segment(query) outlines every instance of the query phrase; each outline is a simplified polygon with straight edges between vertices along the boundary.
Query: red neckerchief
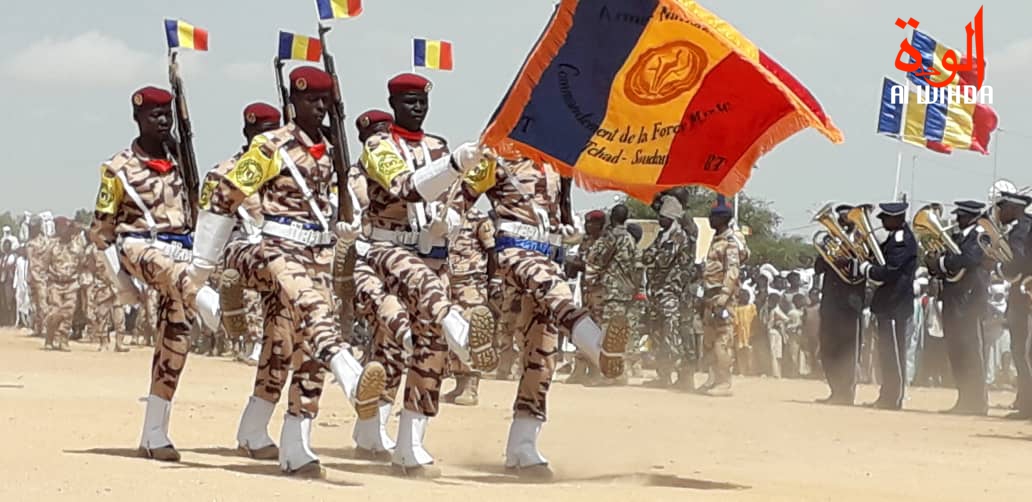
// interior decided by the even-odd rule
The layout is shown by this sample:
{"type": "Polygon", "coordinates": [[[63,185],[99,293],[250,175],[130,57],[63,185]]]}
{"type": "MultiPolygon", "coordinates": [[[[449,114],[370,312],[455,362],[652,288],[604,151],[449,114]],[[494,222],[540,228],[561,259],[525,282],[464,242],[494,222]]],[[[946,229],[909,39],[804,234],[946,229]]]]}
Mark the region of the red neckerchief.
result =
{"type": "Polygon", "coordinates": [[[327,148],[326,143],[320,143],[315,145],[308,148],[309,153],[314,159],[318,161],[325,155],[327,148]]]}
{"type": "Polygon", "coordinates": [[[165,174],[169,172],[173,168],[173,164],[171,161],[163,159],[153,159],[145,161],[145,164],[147,167],[160,174],[165,174]]]}
{"type": "Polygon", "coordinates": [[[402,128],[392,123],[391,129],[391,133],[395,140],[402,139],[412,142],[421,142],[425,137],[425,133],[422,131],[410,131],[402,128]]]}

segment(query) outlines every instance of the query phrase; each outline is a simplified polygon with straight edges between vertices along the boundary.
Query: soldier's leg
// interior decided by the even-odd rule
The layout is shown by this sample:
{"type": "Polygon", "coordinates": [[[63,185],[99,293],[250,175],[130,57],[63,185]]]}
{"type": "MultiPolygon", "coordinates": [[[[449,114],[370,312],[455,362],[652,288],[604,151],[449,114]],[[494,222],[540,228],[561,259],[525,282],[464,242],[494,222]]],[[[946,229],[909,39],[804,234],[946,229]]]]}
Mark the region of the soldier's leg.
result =
{"type": "Polygon", "coordinates": [[[514,340],[517,318],[520,314],[522,299],[517,290],[508,285],[504,285],[500,305],[494,306],[500,314],[496,328],[495,346],[499,352],[499,365],[496,376],[500,380],[508,380],[512,378],[513,367],[520,354],[520,350],[514,340]]]}
{"type": "Polygon", "coordinates": [[[280,399],[290,371],[293,352],[293,334],[295,323],[288,308],[281,303],[277,295],[266,293],[262,297],[264,308],[262,348],[259,357],[253,391],[242,415],[237,435],[238,447],[241,452],[252,458],[269,460],[278,458],[279,450],[268,433],[268,426],[276,404],[280,399]]]}
{"type": "Polygon", "coordinates": [[[115,345],[114,350],[117,352],[126,352],[129,350],[123,346],[124,340],[127,335],[127,325],[126,314],[123,306],[119,305],[112,301],[109,307],[109,318],[111,322],[111,329],[113,333],[115,345]]]}
{"type": "Polygon", "coordinates": [[[531,322],[527,330],[522,353],[523,370],[514,404],[514,417],[510,427],[506,448],[506,467],[510,469],[518,469],[519,476],[542,479],[548,479],[553,475],[548,466],[548,461],[539,451],[537,443],[541,428],[547,419],[547,398],[555,368],[558,351],[558,327],[549,319],[540,313],[531,316],[531,322]]]}
{"type": "Polygon", "coordinates": [[[1008,305],[1007,319],[1010,337],[1011,357],[1017,373],[1017,393],[1015,403],[1016,412],[1008,418],[1021,419],[1032,418],[1032,362],[1029,358],[1029,309],[1027,304],[1008,305]]]}
{"type": "Polygon", "coordinates": [[[722,397],[731,396],[731,389],[732,377],[731,370],[733,362],[733,324],[728,320],[711,319],[706,322],[704,329],[704,345],[714,378],[713,385],[705,391],[707,395],[722,397]]]}
{"type": "Polygon", "coordinates": [[[880,368],[879,379],[881,383],[879,397],[874,406],[880,408],[897,410],[901,408],[904,394],[904,379],[905,371],[903,354],[900,349],[904,334],[898,321],[891,317],[879,317],[877,323],[878,327],[877,354],[880,368]]]}
{"type": "Polygon", "coordinates": [[[68,350],[67,342],[72,328],[72,322],[75,310],[75,304],[77,289],[71,284],[50,283],[49,288],[49,304],[50,308],[46,318],[46,325],[47,339],[51,348],[64,351],[68,350]]]}
{"type": "MultiPolygon", "coordinates": [[[[480,372],[474,370],[453,355],[450,359],[451,365],[451,373],[455,376],[456,386],[454,391],[445,396],[444,400],[461,406],[476,406],[478,402],[480,372]]],[[[467,314],[477,307],[486,308],[486,296],[487,283],[484,276],[470,275],[461,277],[452,277],[450,284],[452,301],[458,304],[467,314]]],[[[492,332],[498,331],[496,325],[492,332]]]]}

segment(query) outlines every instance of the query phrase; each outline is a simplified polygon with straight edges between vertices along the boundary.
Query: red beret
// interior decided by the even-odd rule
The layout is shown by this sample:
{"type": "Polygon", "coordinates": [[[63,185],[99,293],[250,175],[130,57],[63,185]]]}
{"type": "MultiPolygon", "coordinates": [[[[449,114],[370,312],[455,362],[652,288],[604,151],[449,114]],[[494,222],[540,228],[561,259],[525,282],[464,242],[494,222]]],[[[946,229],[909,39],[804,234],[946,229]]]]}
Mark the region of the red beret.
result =
{"type": "Polygon", "coordinates": [[[408,92],[420,92],[429,93],[432,88],[432,83],[427,79],[419,75],[411,73],[405,73],[392,78],[388,83],[389,94],[392,96],[408,92]]]}
{"type": "Polygon", "coordinates": [[[281,113],[277,108],[265,103],[257,102],[249,105],[243,110],[244,119],[246,124],[251,125],[258,123],[271,122],[279,123],[281,119],[281,113]]]}
{"type": "Polygon", "coordinates": [[[152,86],[148,86],[140,89],[133,93],[132,100],[134,108],[161,106],[170,104],[173,99],[173,95],[166,90],[152,86]]]}
{"type": "Polygon", "coordinates": [[[606,216],[604,211],[599,210],[594,210],[587,213],[585,217],[585,221],[590,221],[605,220],[606,216]]]}
{"type": "Polygon", "coordinates": [[[316,92],[328,92],[332,90],[332,79],[330,75],[321,69],[311,66],[303,66],[293,69],[290,74],[291,92],[305,92],[309,91],[316,92]]]}
{"type": "Polygon", "coordinates": [[[363,113],[356,119],[356,127],[360,130],[365,129],[375,124],[378,124],[384,122],[393,122],[393,116],[385,111],[375,110],[370,110],[363,113]]]}

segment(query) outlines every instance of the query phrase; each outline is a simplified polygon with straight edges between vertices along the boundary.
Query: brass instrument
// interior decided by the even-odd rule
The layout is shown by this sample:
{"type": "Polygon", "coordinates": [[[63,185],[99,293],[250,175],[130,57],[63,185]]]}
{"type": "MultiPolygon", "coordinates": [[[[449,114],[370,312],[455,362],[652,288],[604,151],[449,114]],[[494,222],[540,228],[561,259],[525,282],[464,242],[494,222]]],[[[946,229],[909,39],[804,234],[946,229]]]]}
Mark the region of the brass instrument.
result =
{"type": "Polygon", "coordinates": [[[948,235],[948,227],[944,226],[941,221],[942,206],[938,204],[930,204],[921,208],[915,215],[912,222],[912,228],[920,246],[926,253],[938,257],[946,253],[961,254],[961,250],[954,240],[948,235]]]}
{"type": "Polygon", "coordinates": [[[866,280],[862,277],[855,277],[847,270],[842,269],[838,264],[841,260],[855,260],[860,261],[864,259],[865,252],[862,247],[852,240],[849,234],[839,223],[837,214],[834,210],[835,203],[828,203],[815,214],[813,221],[819,223],[827,229],[815,233],[813,237],[813,245],[824,260],[845,283],[856,285],[866,280]]]}
{"type": "Polygon", "coordinates": [[[863,255],[863,261],[871,261],[880,266],[884,266],[886,262],[874,232],[874,228],[871,223],[870,216],[870,206],[862,205],[849,210],[845,217],[854,227],[862,244],[859,247],[863,255]]]}
{"type": "Polygon", "coordinates": [[[991,212],[979,218],[975,224],[983,230],[977,241],[983,252],[999,264],[1009,264],[1014,258],[1013,251],[1007,240],[995,211],[991,212]]]}

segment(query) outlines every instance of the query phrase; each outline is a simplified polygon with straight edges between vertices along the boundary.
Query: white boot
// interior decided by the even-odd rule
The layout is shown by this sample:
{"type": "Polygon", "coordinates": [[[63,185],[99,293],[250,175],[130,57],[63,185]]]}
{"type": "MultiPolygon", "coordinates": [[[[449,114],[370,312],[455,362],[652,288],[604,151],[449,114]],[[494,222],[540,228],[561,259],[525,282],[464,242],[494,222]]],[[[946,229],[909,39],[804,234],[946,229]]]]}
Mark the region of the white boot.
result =
{"type": "Polygon", "coordinates": [[[386,372],[382,364],[375,362],[370,363],[364,368],[348,350],[342,350],[333,357],[330,362],[330,369],[343,389],[348,399],[354,406],[360,420],[375,418],[377,413],[379,397],[386,385],[386,372]]]}
{"type": "Polygon", "coordinates": [[[179,455],[168,436],[169,422],[171,407],[171,402],[154,395],[148,395],[144,423],[140,446],[141,451],[148,457],[168,461],[179,461],[179,455]]]}
{"type": "Polygon", "coordinates": [[[548,461],[542,456],[537,447],[537,441],[543,422],[535,418],[527,417],[515,417],[511,425],[506,448],[506,460],[505,467],[510,468],[526,468],[541,465],[547,465],[548,461]]]}
{"type": "Polygon", "coordinates": [[[460,362],[471,367],[471,362],[469,350],[469,338],[470,324],[457,309],[451,309],[442,321],[442,328],[450,351],[456,355],[460,362]]]}
{"type": "Polygon", "coordinates": [[[387,435],[386,425],[389,421],[393,403],[380,402],[377,417],[356,421],[353,436],[356,446],[358,456],[373,459],[377,459],[391,453],[396,447],[396,442],[387,435]]]}
{"type": "Polygon", "coordinates": [[[396,447],[392,459],[391,463],[404,469],[415,469],[433,464],[433,457],[423,448],[423,441],[428,423],[428,417],[422,414],[403,409],[400,416],[396,447]]]}
{"type": "Polygon", "coordinates": [[[571,334],[571,340],[576,347],[592,364],[597,366],[602,352],[602,345],[603,333],[600,327],[588,316],[584,316],[574,324],[571,334]]]}
{"type": "Polygon", "coordinates": [[[198,291],[195,302],[198,315],[205,327],[213,331],[218,331],[221,319],[219,296],[215,290],[208,286],[203,286],[198,291]]]}
{"type": "Polygon", "coordinates": [[[286,414],[284,418],[280,441],[279,458],[280,469],[285,472],[310,477],[322,477],[322,470],[317,457],[310,448],[310,442],[312,419],[286,414]]]}
{"type": "Polygon", "coordinates": [[[250,396],[242,416],[237,433],[237,439],[239,447],[252,458],[273,459],[278,457],[275,444],[268,433],[268,426],[276,404],[254,396],[250,396]]]}
{"type": "Polygon", "coordinates": [[[259,341],[259,342],[255,344],[251,354],[249,357],[249,361],[259,362],[261,354],[263,347],[263,343],[259,341]]]}

